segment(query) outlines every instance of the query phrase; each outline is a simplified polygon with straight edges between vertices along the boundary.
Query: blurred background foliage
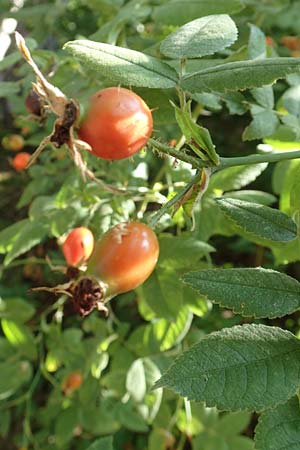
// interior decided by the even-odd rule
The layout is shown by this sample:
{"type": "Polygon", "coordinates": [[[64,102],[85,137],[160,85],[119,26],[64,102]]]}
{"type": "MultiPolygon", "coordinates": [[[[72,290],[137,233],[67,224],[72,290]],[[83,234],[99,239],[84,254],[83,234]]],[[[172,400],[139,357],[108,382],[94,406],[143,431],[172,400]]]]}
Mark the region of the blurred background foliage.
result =
{"type": "MultiPolygon", "coordinates": [[[[293,161],[227,169],[215,175],[200,207],[196,208],[195,227],[182,207],[173,216],[165,215],[159,224],[161,251],[159,262],[154,274],[136,291],[121,295],[111,301],[111,312],[107,320],[96,312],[83,320],[76,316],[66,298],[43,293],[28,295],[27,290],[32,287],[63,282],[62,274],[52,270],[45,256],[55,265],[64,265],[60,245],[67,232],[77,225],[88,226],[97,238],[112,225],[128,219],[140,219],[158,208],[189,180],[194,172],[189,165],[164,158],[147,148],[131,159],[112,163],[84,155],[89,166],[104,182],[127,188],[127,194],[118,196],[103,191],[92,181],[83,182],[65,150],[48,147],[28,171],[16,172],[10,165],[16,151],[32,152],[51,130],[54,118],[38,123],[29,117],[24,105],[34,77],[16,49],[12,33],[16,29],[24,35],[37,63],[49,80],[67,95],[79,101],[83,117],[90,94],[113,83],[100,73],[89,70],[61,49],[68,40],[85,38],[130,48],[160,57],[158,43],[179,25],[198,17],[215,13],[230,13],[239,28],[239,37],[235,45],[212,58],[187,62],[187,71],[219,63],[260,57],[300,55],[300,4],[298,0],[237,0],[210,2],[140,0],[0,1],[0,142],[0,276],[0,315],[1,321],[0,356],[0,447],[4,449],[83,450],[250,450],[254,448],[252,438],[257,418],[249,413],[222,413],[201,404],[191,404],[169,392],[150,391],[154,382],[178,354],[209,332],[246,321],[242,318],[211,304],[179,281],[180,274],[193,268],[261,266],[278,269],[299,278],[299,246],[258,241],[233,227],[216,206],[214,198],[224,193],[233,197],[279,207],[291,215],[300,199],[299,162],[293,161]],[[69,375],[79,373],[79,382],[67,389],[69,375]]],[[[300,148],[300,76],[293,76],[272,86],[234,94],[207,93],[197,94],[192,98],[201,123],[209,129],[219,153],[224,156],[239,156],[270,149],[300,148]]],[[[136,89],[153,110],[155,136],[163,142],[180,141],[181,137],[170,100],[178,101],[174,90],[136,89]]],[[[299,333],[299,314],[286,318],[265,321],[299,333]]]]}

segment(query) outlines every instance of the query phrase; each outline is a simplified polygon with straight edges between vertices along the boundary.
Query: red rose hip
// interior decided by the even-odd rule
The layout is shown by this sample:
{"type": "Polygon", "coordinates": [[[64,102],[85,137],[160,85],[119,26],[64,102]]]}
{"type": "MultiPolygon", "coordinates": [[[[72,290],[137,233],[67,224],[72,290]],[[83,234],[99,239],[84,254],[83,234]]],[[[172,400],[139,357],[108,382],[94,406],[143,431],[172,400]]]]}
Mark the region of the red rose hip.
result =
{"type": "Polygon", "coordinates": [[[147,142],[151,134],[153,127],[153,123],[151,111],[142,98],[133,92],[127,89],[118,87],[110,87],[97,92],[93,96],[90,101],[90,107],[86,116],[79,130],[78,134],[80,138],[91,146],[92,152],[97,157],[108,160],[117,160],[127,158],[133,155],[141,149],[147,142]]]}
{"type": "Polygon", "coordinates": [[[77,227],[70,232],[67,237],[62,246],[62,250],[66,261],[70,266],[77,266],[87,261],[92,253],[94,245],[94,239],[93,234],[88,228],[82,227],[77,227]]]}

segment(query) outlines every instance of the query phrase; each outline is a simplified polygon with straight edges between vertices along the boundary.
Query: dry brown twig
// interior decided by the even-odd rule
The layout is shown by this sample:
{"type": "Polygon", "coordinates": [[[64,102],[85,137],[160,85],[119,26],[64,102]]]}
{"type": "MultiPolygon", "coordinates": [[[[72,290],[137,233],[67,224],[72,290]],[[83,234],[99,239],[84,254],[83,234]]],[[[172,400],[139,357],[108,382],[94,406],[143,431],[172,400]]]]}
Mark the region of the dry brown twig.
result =
{"type": "Polygon", "coordinates": [[[36,150],[32,155],[26,167],[31,166],[36,159],[47,145],[51,143],[58,148],[65,144],[68,147],[70,155],[75,164],[79,169],[82,177],[85,181],[87,177],[98,184],[104,189],[113,193],[124,193],[125,191],[106,184],[95,177],[94,173],[88,168],[81,155],[80,150],[84,150],[91,151],[91,147],[85,142],[74,137],[74,127],[78,121],[80,112],[78,103],[72,99],[68,99],[60,89],[48,82],[32,58],[32,57],[23,37],[20,33],[15,32],[16,45],[23,57],[32,69],[36,76],[36,82],[33,84],[33,88],[40,98],[42,103],[57,117],[54,123],[52,133],[44,138],[36,150]]]}

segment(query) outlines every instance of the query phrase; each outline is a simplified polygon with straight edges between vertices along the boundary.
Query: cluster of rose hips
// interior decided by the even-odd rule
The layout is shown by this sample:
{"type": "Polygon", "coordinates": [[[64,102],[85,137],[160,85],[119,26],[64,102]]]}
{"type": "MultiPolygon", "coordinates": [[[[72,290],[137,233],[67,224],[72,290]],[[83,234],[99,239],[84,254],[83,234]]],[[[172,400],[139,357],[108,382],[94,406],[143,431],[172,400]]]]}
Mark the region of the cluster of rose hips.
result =
{"type": "MultiPolygon", "coordinates": [[[[156,235],[147,225],[139,222],[128,222],[118,224],[104,234],[95,245],[92,232],[84,227],[75,228],[68,234],[62,246],[62,250],[69,268],[75,268],[74,272],[76,280],[70,287],[75,309],[83,316],[89,313],[95,308],[106,310],[104,303],[115,295],[134,289],[145,281],[152,272],[158,259],[159,247],[156,235]]],[[[118,87],[110,87],[97,92],[91,99],[89,109],[78,131],[79,138],[88,144],[93,155],[106,160],[118,160],[130,157],[140,150],[146,143],[152,133],[153,123],[151,111],[144,101],[136,94],[130,90],[118,87]]],[[[27,99],[26,107],[33,114],[37,114],[36,98],[33,103],[27,99]]]]}

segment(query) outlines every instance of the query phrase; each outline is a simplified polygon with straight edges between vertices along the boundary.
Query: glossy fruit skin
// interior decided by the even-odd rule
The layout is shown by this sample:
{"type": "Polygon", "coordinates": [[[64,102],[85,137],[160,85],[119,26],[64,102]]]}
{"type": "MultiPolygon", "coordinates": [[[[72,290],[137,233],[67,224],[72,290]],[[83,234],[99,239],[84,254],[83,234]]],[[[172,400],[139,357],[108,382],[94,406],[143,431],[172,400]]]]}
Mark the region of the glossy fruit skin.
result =
{"type": "Polygon", "coordinates": [[[20,152],[13,158],[12,163],[13,168],[18,171],[23,171],[26,167],[29,161],[31,156],[29,153],[25,152],[20,152]]]}
{"type": "Polygon", "coordinates": [[[77,371],[70,373],[64,380],[62,388],[65,394],[68,395],[72,393],[75,390],[79,389],[83,381],[83,377],[81,373],[82,372],[77,371]]]}
{"type": "Polygon", "coordinates": [[[129,222],[119,224],[107,231],[97,243],[88,264],[87,273],[106,285],[107,289],[104,296],[108,297],[131,290],[142,284],[150,275],[154,269],[158,259],[159,253],[159,246],[157,238],[153,230],[143,223],[137,222],[129,222]]]}
{"type": "Polygon", "coordinates": [[[94,246],[94,239],[93,234],[88,228],[82,227],[77,227],[70,232],[64,242],[62,246],[62,250],[66,261],[68,265],[73,266],[77,266],[87,261],[92,253],[94,246]]]}
{"type": "Polygon", "coordinates": [[[100,158],[108,160],[117,160],[127,158],[139,151],[146,143],[150,136],[153,128],[153,123],[151,111],[144,101],[136,94],[128,89],[117,87],[112,87],[96,92],[90,101],[90,107],[78,133],[80,139],[86,142],[91,146],[93,154],[100,158]]]}

